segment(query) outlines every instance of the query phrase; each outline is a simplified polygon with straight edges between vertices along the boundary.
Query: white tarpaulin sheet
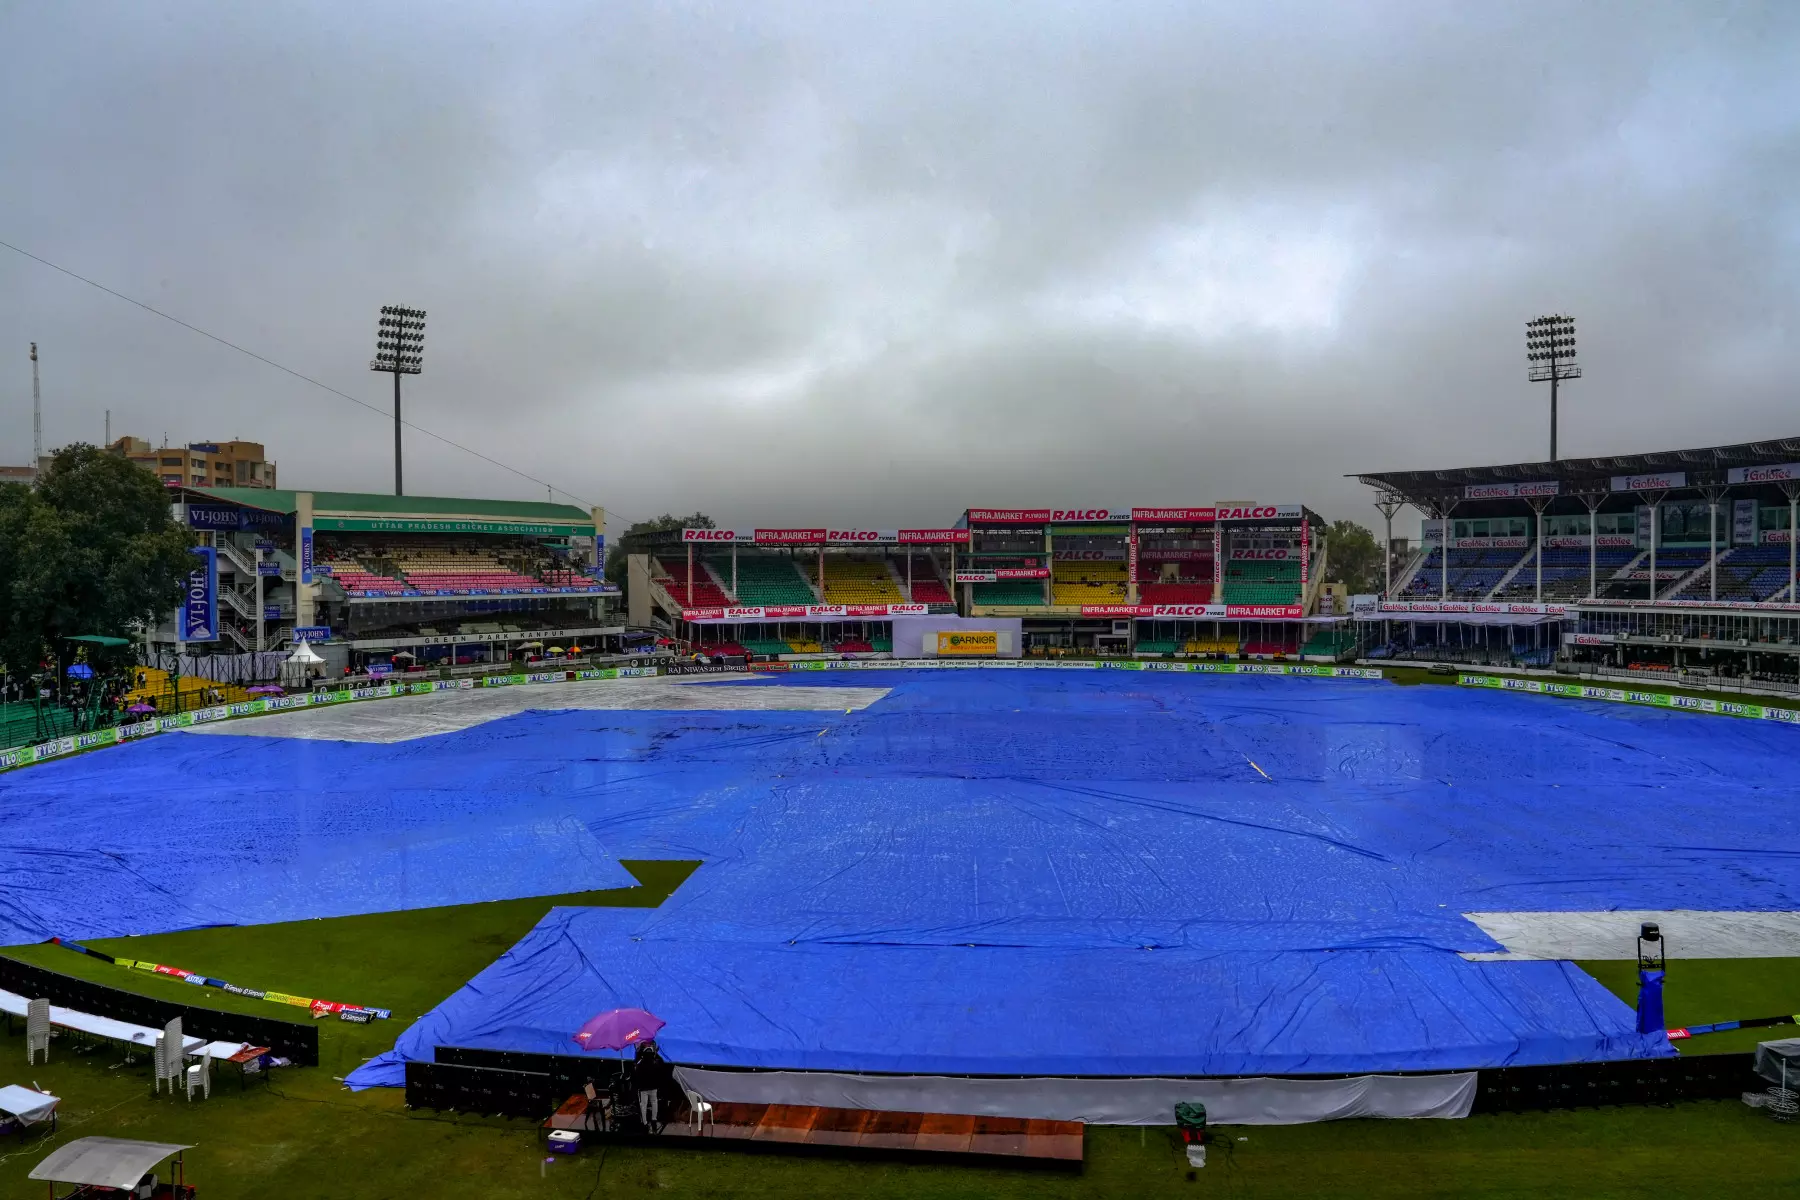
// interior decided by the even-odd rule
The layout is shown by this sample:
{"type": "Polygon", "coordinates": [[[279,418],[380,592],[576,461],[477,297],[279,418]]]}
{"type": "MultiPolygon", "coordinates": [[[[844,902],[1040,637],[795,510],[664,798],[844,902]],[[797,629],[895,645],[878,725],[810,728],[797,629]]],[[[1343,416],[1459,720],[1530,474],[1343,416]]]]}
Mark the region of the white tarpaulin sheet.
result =
{"type": "Polygon", "coordinates": [[[1194,1079],[1158,1078],[974,1078],[943,1076],[876,1076],[826,1072],[724,1071],[682,1066],[676,1073],[683,1086],[712,1101],[1078,1121],[1106,1125],[1172,1125],[1177,1102],[1204,1103],[1210,1123],[1234,1125],[1284,1125],[1363,1117],[1398,1118],[1462,1118],[1468,1115],[1476,1093],[1476,1072],[1406,1076],[1370,1075],[1339,1079],[1301,1079],[1262,1077],[1194,1079]]]}
{"type": "Polygon", "coordinates": [[[1800,911],[1611,910],[1584,912],[1471,912],[1463,914],[1506,949],[1500,952],[1469,952],[1462,957],[1475,961],[1569,959],[1635,960],[1638,931],[1644,922],[1658,923],[1670,957],[1706,959],[1786,957],[1800,956],[1800,911]]]}

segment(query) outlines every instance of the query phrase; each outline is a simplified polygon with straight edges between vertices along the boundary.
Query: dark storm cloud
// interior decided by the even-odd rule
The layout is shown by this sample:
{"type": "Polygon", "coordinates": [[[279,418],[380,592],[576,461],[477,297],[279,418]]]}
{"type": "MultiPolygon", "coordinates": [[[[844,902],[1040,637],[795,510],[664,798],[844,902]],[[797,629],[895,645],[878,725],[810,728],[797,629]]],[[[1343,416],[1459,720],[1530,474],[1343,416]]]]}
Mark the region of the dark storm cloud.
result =
{"type": "MultiPolygon", "coordinates": [[[[0,234],[384,407],[388,382],[365,371],[374,309],[395,301],[430,309],[426,374],[410,388],[409,416],[629,516],[704,507],[727,519],[942,522],[965,504],[1185,503],[1222,498],[1301,499],[1333,515],[1368,511],[1346,472],[1541,455],[1544,398],[1523,380],[1522,321],[1542,310],[1578,313],[1588,377],[1568,393],[1563,446],[1595,453],[1793,433],[1800,178],[1800,18],[1786,5],[1139,5],[345,7],[64,6],[4,17],[7,190],[0,196],[0,234]]],[[[0,459],[19,459],[29,433],[23,343],[44,345],[49,441],[97,437],[107,407],[116,432],[265,439],[290,485],[382,489],[389,481],[383,420],[10,255],[0,263],[0,320],[20,352],[0,429],[0,459]]],[[[533,485],[414,435],[411,490],[533,496],[533,485]]]]}

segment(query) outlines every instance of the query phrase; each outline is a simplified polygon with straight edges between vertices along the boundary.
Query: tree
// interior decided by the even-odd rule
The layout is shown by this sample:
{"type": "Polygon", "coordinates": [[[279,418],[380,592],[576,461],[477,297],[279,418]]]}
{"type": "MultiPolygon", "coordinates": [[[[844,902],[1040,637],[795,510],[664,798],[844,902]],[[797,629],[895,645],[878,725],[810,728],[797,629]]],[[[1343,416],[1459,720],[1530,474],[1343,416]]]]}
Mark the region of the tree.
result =
{"type": "Polygon", "coordinates": [[[1351,520],[1337,520],[1330,525],[1328,531],[1328,561],[1331,575],[1342,581],[1351,595],[1379,593],[1384,587],[1384,550],[1369,529],[1351,520]]]}
{"type": "Polygon", "coordinates": [[[679,517],[665,514],[651,520],[633,523],[619,540],[617,547],[609,553],[605,575],[607,581],[621,587],[625,585],[628,567],[627,558],[628,554],[645,552],[650,536],[688,528],[716,528],[715,522],[707,514],[697,513],[679,517]]]}
{"type": "Polygon", "coordinates": [[[0,486],[0,661],[13,675],[28,676],[48,660],[60,664],[71,652],[64,638],[84,633],[130,638],[178,604],[192,563],[190,534],[172,520],[168,492],[152,473],[89,445],[75,444],[59,450],[35,489],[17,485],[0,486]]]}

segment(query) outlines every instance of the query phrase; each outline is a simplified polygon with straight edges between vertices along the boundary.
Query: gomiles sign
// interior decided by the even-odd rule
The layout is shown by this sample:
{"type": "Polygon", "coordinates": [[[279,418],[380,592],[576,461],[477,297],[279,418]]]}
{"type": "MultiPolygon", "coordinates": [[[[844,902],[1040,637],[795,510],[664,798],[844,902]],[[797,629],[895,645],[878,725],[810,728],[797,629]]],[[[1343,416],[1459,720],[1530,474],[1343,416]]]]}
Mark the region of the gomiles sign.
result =
{"type": "Polygon", "coordinates": [[[190,570],[185,584],[183,600],[177,615],[178,638],[183,642],[203,642],[217,640],[217,568],[216,549],[210,546],[190,548],[198,560],[190,570]]]}

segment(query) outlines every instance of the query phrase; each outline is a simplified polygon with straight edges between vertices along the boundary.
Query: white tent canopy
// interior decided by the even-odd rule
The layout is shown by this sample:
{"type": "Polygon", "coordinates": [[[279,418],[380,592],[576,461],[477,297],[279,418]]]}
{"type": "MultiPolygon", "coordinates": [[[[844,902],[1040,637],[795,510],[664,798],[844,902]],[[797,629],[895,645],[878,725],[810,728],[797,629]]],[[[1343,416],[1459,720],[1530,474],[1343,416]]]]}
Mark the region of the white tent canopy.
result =
{"type": "Polygon", "coordinates": [[[291,663],[316,664],[325,661],[303,640],[296,645],[293,652],[286,661],[291,663]]]}
{"type": "Polygon", "coordinates": [[[186,1145],[148,1142],[95,1136],[75,1139],[50,1154],[29,1173],[29,1179],[129,1190],[164,1160],[191,1147],[186,1145]]]}

